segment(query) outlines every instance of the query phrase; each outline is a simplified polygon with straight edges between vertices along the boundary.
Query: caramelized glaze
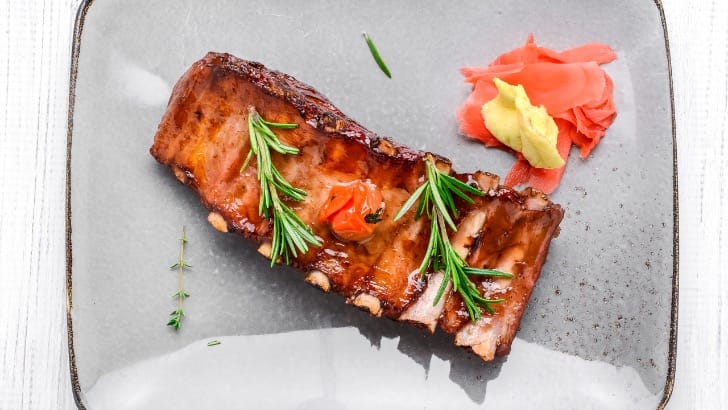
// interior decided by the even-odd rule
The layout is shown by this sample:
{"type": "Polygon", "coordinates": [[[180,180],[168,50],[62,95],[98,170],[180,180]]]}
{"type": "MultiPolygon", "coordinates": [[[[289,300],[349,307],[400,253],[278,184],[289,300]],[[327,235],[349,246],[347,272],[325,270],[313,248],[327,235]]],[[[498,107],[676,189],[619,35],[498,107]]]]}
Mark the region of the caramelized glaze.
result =
{"type": "MultiPolygon", "coordinates": [[[[272,155],[275,166],[290,183],[309,193],[304,202],[289,204],[321,240],[323,245],[293,259],[291,264],[309,273],[308,281],[326,291],[330,288],[348,298],[350,302],[375,314],[408,321],[433,329],[437,320],[444,331],[456,334],[456,343],[471,348],[486,360],[497,354],[507,353],[553,237],[563,216],[563,210],[537,191],[527,190],[521,193],[498,185],[498,178],[490,174],[452,174],[465,182],[478,184],[488,194],[471,204],[460,203],[459,224],[475,211],[485,215],[456,240],[472,266],[504,269],[513,273],[515,279],[475,280],[486,296],[505,298],[505,302],[494,306],[496,314],[486,314],[478,324],[471,324],[458,295],[447,293],[441,308],[407,310],[422,296],[421,306],[432,305],[427,287],[434,273],[422,277],[417,270],[427,245],[429,225],[425,220],[413,221],[412,211],[396,222],[392,218],[414,190],[421,184],[424,171],[423,152],[414,151],[374,134],[347,117],[314,89],[285,74],[267,69],[259,63],[245,61],[227,54],[209,53],[186,72],[176,85],[150,151],[159,162],[171,168],[179,180],[194,189],[211,212],[217,229],[236,233],[261,243],[270,241],[272,225],[258,214],[259,192],[255,161],[241,173],[240,168],[249,149],[247,121],[248,106],[252,105],[267,121],[299,124],[295,130],[275,130],[283,143],[300,148],[300,154],[295,156],[272,155]],[[379,188],[386,206],[374,238],[362,242],[344,241],[333,235],[326,223],[319,222],[317,218],[332,185],[357,180],[370,180],[379,188]],[[422,315],[436,315],[428,325],[422,315]]],[[[437,156],[439,168],[450,169],[450,161],[437,156]]]]}

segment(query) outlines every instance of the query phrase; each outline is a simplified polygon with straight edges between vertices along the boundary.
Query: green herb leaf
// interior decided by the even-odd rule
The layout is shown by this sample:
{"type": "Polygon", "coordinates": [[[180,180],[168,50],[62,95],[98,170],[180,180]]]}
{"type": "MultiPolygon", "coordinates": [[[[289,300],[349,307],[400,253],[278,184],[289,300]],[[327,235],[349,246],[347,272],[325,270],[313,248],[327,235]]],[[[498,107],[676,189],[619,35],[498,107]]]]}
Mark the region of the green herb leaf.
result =
{"type": "Polygon", "coordinates": [[[188,298],[190,295],[186,292],[184,290],[180,289],[171,296],[174,298],[188,298]]]}
{"type": "Polygon", "coordinates": [[[466,274],[469,275],[482,276],[495,277],[514,278],[513,274],[496,270],[490,269],[485,269],[473,268],[468,266],[464,269],[466,274]]]}
{"type": "Polygon", "coordinates": [[[212,340],[207,343],[207,346],[214,346],[219,345],[222,343],[218,340],[212,340]]]}
{"type": "Polygon", "coordinates": [[[375,224],[381,222],[382,220],[381,215],[382,217],[383,208],[378,208],[376,212],[365,215],[364,219],[367,224],[375,224]]]}
{"type": "Polygon", "coordinates": [[[405,203],[398,212],[393,219],[395,222],[399,219],[411,208],[420,196],[428,187],[429,183],[425,181],[425,183],[416,189],[415,191],[405,203]]]}
{"type": "Polygon", "coordinates": [[[280,123],[270,122],[265,120],[261,118],[261,122],[266,125],[270,127],[282,129],[296,129],[298,126],[298,124],[292,123],[280,123]]]}
{"type": "Polygon", "coordinates": [[[381,70],[388,78],[392,78],[391,72],[386,65],[380,55],[378,50],[370,36],[364,31],[362,34],[373,57],[375,61],[381,70]]]}

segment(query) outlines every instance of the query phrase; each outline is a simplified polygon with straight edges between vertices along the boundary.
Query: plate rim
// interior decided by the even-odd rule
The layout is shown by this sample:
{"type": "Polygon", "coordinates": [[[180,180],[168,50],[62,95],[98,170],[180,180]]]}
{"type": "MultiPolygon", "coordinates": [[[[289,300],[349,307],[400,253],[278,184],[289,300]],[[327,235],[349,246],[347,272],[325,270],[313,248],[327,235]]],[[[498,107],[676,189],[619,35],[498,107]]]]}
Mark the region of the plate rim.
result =
{"type": "MultiPolygon", "coordinates": [[[[72,311],[72,234],[71,222],[72,218],[71,201],[71,154],[76,83],[83,28],[88,11],[95,0],[82,0],[77,8],[72,39],[68,99],[67,133],[66,138],[65,223],[66,303],[67,340],[70,378],[74,400],[78,409],[86,410],[77,370],[74,347],[72,311]]],[[[670,317],[670,327],[667,374],[662,398],[656,410],[664,409],[670,398],[674,387],[676,368],[679,294],[679,237],[678,170],[675,106],[672,65],[668,32],[662,0],[652,0],[658,12],[662,28],[667,61],[672,135],[673,159],[673,272],[670,317]]]]}

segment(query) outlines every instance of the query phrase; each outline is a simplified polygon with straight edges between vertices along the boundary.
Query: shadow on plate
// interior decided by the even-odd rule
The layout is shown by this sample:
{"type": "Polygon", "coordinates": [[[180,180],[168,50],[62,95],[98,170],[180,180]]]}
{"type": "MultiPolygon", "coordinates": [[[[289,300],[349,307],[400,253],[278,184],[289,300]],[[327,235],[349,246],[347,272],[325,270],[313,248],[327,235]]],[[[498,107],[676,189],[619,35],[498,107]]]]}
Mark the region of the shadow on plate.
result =
{"type": "MultiPolygon", "coordinates": [[[[454,345],[453,336],[438,331],[433,335],[409,325],[384,318],[376,318],[345,303],[344,298],[336,293],[325,294],[305,283],[301,271],[288,267],[276,267],[271,271],[269,261],[258,254],[253,243],[235,234],[223,235],[208,226],[197,240],[216,248],[216,256],[195,263],[196,271],[205,271],[204,265],[237,267],[244,272],[245,280],[241,281],[239,272],[233,274],[232,283],[226,283],[226,291],[250,294],[246,289],[235,290],[235,286],[244,286],[276,293],[278,298],[262,297],[250,302],[258,313],[254,319],[245,318],[237,320],[234,328],[218,329],[226,334],[249,335],[278,333],[305,330],[334,328],[352,326],[374,347],[380,350],[383,338],[399,338],[397,349],[423,368],[427,378],[433,356],[450,363],[449,379],[460,387],[474,403],[484,402],[487,382],[497,377],[506,358],[498,358],[491,362],[485,362],[467,350],[454,345]],[[281,322],[280,317],[289,319],[281,322]]],[[[208,225],[205,219],[207,212],[200,204],[197,196],[171,178],[167,169],[158,166],[159,178],[179,187],[174,189],[175,200],[199,210],[199,220],[208,225]]]]}

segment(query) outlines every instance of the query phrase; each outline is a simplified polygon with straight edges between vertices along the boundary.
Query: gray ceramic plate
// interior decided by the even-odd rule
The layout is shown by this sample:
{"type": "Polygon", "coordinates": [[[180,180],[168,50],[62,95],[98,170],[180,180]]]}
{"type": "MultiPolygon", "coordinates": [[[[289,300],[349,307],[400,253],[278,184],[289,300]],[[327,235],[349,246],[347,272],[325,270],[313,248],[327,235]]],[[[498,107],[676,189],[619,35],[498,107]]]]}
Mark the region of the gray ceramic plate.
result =
{"type": "Polygon", "coordinates": [[[69,137],[69,335],[74,389],[79,406],[100,409],[293,408],[303,409],[440,408],[653,408],[664,405],[673,384],[676,311],[676,228],[674,146],[668,54],[661,8],[650,0],[634,1],[373,1],[122,1],[100,0],[82,5],[76,30],[69,137]],[[488,364],[453,346],[445,334],[430,335],[387,320],[378,320],[308,286],[297,271],[281,267],[271,270],[250,242],[213,231],[196,196],[147,154],[173,84],[189,65],[210,50],[229,52],[291,74],[317,88],[349,115],[376,132],[453,159],[459,170],[485,169],[505,175],[512,157],[457,136],[454,111],[469,92],[457,69],[464,65],[484,65],[499,53],[522,44],[531,30],[539,43],[559,50],[595,40],[612,45],[620,57],[606,68],[614,80],[619,116],[592,157],[585,161],[572,154],[564,181],[552,198],[567,209],[560,237],[554,242],[509,357],[488,364]],[[187,316],[179,333],[165,326],[176,284],[175,274],[166,268],[175,261],[181,225],[188,226],[188,260],[195,268],[186,274],[187,316]],[[377,69],[359,33],[371,32],[394,75],[390,81],[377,69]],[[223,343],[207,347],[212,338],[223,343]]]}

